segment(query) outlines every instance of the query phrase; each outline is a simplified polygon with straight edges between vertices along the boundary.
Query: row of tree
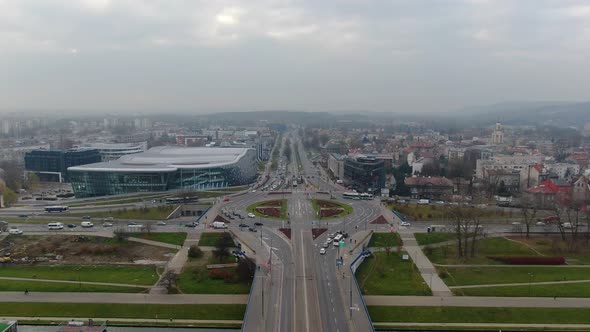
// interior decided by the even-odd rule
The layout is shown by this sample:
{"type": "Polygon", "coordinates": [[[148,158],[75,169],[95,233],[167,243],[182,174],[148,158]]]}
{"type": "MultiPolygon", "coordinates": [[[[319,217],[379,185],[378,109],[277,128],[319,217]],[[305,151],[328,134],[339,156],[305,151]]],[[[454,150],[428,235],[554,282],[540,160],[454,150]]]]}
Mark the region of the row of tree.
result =
{"type": "Polygon", "coordinates": [[[21,188],[31,192],[37,189],[40,181],[39,177],[33,173],[28,173],[25,175],[23,167],[13,161],[0,161],[0,169],[4,170],[3,181],[5,182],[0,181],[0,191],[4,198],[4,203],[8,206],[12,205],[17,202],[18,197],[17,193],[21,188]]]}

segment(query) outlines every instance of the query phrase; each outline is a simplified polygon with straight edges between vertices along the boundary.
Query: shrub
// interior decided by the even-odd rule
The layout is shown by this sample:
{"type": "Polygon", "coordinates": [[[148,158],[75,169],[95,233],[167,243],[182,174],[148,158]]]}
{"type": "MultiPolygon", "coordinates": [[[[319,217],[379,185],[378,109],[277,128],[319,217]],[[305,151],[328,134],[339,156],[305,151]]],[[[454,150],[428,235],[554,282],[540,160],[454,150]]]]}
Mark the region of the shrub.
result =
{"type": "Polygon", "coordinates": [[[441,279],[444,279],[448,277],[449,275],[447,271],[445,270],[441,271],[440,270],[439,274],[438,274],[441,279]]]}
{"type": "Polygon", "coordinates": [[[203,255],[203,251],[196,245],[191,245],[188,251],[188,256],[192,258],[201,258],[203,255]]]}
{"type": "Polygon", "coordinates": [[[554,256],[553,257],[549,256],[488,256],[488,258],[497,261],[502,262],[506,264],[517,265],[564,265],[566,261],[564,257],[554,256]]]}

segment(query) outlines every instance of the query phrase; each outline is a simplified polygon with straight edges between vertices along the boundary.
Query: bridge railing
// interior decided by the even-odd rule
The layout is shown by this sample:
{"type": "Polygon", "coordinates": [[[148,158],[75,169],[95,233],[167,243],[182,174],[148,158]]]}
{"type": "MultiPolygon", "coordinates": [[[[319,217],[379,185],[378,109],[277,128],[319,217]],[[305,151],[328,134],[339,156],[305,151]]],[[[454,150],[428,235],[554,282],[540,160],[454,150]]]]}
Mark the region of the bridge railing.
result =
{"type": "Polygon", "coordinates": [[[355,275],[357,267],[363,262],[365,258],[369,257],[371,255],[371,251],[367,250],[368,251],[364,251],[351,262],[350,266],[351,274],[354,278],[352,278],[360,299],[364,310],[368,320],[370,324],[371,332],[375,332],[375,329],[369,313],[367,306],[356,278],[355,275]]]}

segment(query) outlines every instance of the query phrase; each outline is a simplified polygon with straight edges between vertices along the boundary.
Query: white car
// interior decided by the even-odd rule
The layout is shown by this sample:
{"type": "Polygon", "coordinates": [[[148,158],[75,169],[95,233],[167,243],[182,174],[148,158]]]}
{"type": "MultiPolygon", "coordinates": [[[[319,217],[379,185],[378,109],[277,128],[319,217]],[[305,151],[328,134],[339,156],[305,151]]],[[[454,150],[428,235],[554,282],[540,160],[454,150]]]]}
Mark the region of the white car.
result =
{"type": "Polygon", "coordinates": [[[23,231],[18,228],[10,228],[9,230],[9,234],[14,235],[22,235],[23,233],[23,231]]]}
{"type": "Polygon", "coordinates": [[[324,248],[328,248],[330,243],[331,242],[326,242],[321,246],[324,248]]]}
{"type": "Polygon", "coordinates": [[[324,255],[326,253],[326,249],[325,248],[321,248],[320,251],[320,255],[324,255]]]}
{"type": "Polygon", "coordinates": [[[255,189],[250,192],[252,193],[256,193],[256,190],[255,189]]]}
{"type": "Polygon", "coordinates": [[[409,227],[411,226],[409,222],[402,221],[400,224],[402,226],[409,227]]]}
{"type": "Polygon", "coordinates": [[[339,241],[335,241],[337,240],[333,241],[333,245],[334,247],[338,247],[339,245],[339,241]]]}
{"type": "Polygon", "coordinates": [[[251,218],[255,218],[255,215],[252,213],[248,213],[248,217],[251,218]]]}
{"type": "Polygon", "coordinates": [[[165,226],[168,224],[166,222],[162,221],[158,221],[157,224],[159,226],[165,226]]]}

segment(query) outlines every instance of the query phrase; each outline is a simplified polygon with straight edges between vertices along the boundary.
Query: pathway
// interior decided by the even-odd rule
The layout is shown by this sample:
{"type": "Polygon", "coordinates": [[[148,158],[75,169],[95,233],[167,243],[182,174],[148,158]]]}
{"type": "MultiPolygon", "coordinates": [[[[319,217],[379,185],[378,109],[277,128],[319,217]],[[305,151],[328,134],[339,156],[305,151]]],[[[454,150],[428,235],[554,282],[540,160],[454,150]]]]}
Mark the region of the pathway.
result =
{"type": "Polygon", "coordinates": [[[143,285],[131,284],[117,283],[95,282],[85,281],[63,280],[46,279],[30,278],[8,277],[0,277],[0,280],[26,281],[39,282],[56,283],[79,284],[92,285],[109,286],[130,287],[143,288],[147,288],[152,287],[149,285],[143,285]]]}
{"type": "MultiPolygon", "coordinates": [[[[242,320],[204,320],[182,319],[158,319],[136,318],[108,318],[86,317],[76,317],[74,321],[85,321],[92,320],[95,322],[105,322],[112,321],[128,323],[155,323],[172,322],[177,324],[196,325],[205,325],[242,324],[242,320]]],[[[59,322],[68,321],[68,318],[64,317],[42,317],[37,316],[33,317],[1,317],[4,319],[10,321],[35,321],[39,320],[46,321],[59,322]]]]}
{"type": "Polygon", "coordinates": [[[504,287],[513,286],[526,286],[533,285],[531,286],[540,285],[551,285],[568,284],[585,283],[589,283],[590,280],[570,280],[568,281],[557,281],[537,282],[533,282],[529,283],[529,282],[514,283],[492,284],[466,285],[456,286],[450,286],[449,289],[457,289],[478,288],[504,287]]]}
{"type": "Polygon", "coordinates": [[[150,240],[134,237],[129,237],[128,239],[129,241],[141,243],[149,245],[156,246],[173,249],[179,249],[180,246],[172,244],[156,241],[150,240]]]}
{"type": "Polygon", "coordinates": [[[373,296],[365,296],[366,305],[379,306],[415,306],[438,307],[442,306],[451,307],[515,307],[538,308],[590,308],[590,298],[563,298],[543,297],[483,297],[461,296],[448,297],[420,296],[373,296]]]}
{"type": "Polygon", "coordinates": [[[386,327],[390,328],[395,327],[437,327],[435,328],[454,327],[479,328],[487,328],[491,327],[509,329],[521,329],[526,330],[530,329],[539,330],[547,329],[557,331],[561,329],[581,329],[585,330],[590,329],[590,324],[533,324],[511,323],[432,323],[410,322],[382,322],[380,323],[375,323],[375,325],[382,328],[386,327]]]}
{"type": "Polygon", "coordinates": [[[245,304],[249,295],[219,294],[147,294],[125,293],[105,293],[53,292],[31,292],[27,295],[22,292],[0,292],[0,302],[23,302],[54,303],[117,303],[140,304],[245,304]]]}

